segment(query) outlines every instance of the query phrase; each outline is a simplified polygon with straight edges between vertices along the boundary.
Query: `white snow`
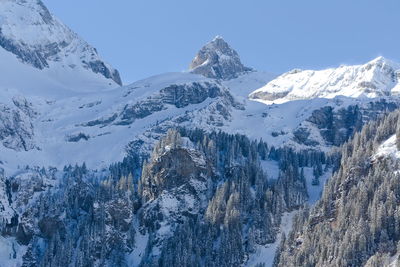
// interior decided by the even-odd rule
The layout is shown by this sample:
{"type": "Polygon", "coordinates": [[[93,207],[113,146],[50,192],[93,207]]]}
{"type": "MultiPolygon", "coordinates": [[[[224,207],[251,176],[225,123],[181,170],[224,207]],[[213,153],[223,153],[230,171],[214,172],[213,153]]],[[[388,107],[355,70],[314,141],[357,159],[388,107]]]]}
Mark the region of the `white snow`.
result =
{"type": "Polygon", "coordinates": [[[298,211],[294,211],[292,212],[283,214],[280,229],[280,233],[278,233],[277,239],[274,243],[263,246],[258,246],[255,253],[250,255],[248,262],[246,262],[245,266],[253,267],[258,264],[265,264],[265,267],[272,267],[276,251],[280,245],[282,232],[287,236],[292,228],[292,222],[293,218],[298,211]]]}
{"type": "Polygon", "coordinates": [[[5,238],[1,236],[0,237],[0,267],[21,267],[22,265],[22,257],[25,253],[27,248],[24,246],[19,245],[17,241],[13,238],[5,238]]]}
{"type": "Polygon", "coordinates": [[[268,72],[254,71],[255,72],[250,72],[239,76],[238,78],[225,81],[222,83],[231,90],[229,91],[239,100],[244,101],[248,100],[248,97],[250,93],[264,85],[277,77],[277,75],[268,72]]]}
{"type": "Polygon", "coordinates": [[[265,105],[265,104],[252,101],[248,101],[245,107],[245,110],[233,110],[233,120],[227,125],[222,127],[223,130],[230,133],[238,133],[243,134],[252,139],[262,139],[270,145],[278,147],[284,144],[300,149],[306,147],[292,141],[294,130],[311,115],[312,111],[326,105],[330,105],[335,102],[325,99],[315,99],[313,100],[304,100],[294,101],[280,105],[265,105]],[[279,135],[275,135],[275,133],[279,133],[279,135]]]}
{"type": "Polygon", "coordinates": [[[375,159],[382,157],[391,157],[394,159],[400,159],[400,152],[397,148],[396,143],[396,135],[392,135],[392,136],[382,143],[379,147],[375,155],[374,156],[375,159]]]}
{"type": "MultiPolygon", "coordinates": [[[[13,54],[0,47],[0,74],[0,89],[11,94],[21,94],[32,97],[36,99],[40,98],[48,101],[67,97],[75,96],[85,92],[96,92],[115,88],[119,86],[112,81],[103,77],[102,75],[93,73],[93,72],[82,67],[77,67],[74,69],[55,63],[51,63],[50,68],[46,68],[42,70],[37,69],[32,66],[23,63],[13,54]]],[[[0,99],[3,101],[2,96],[0,99]]]]}
{"type": "Polygon", "coordinates": [[[128,266],[139,266],[142,259],[145,253],[145,252],[149,238],[149,234],[142,235],[139,231],[135,236],[135,246],[132,252],[133,253],[128,254],[127,257],[127,262],[128,266]]]}
{"type": "Polygon", "coordinates": [[[310,205],[314,205],[320,198],[325,184],[327,181],[332,175],[332,169],[330,168],[319,177],[319,185],[312,185],[312,181],[314,178],[313,172],[313,168],[304,168],[304,174],[306,181],[307,189],[309,196],[308,202],[310,205]]]}

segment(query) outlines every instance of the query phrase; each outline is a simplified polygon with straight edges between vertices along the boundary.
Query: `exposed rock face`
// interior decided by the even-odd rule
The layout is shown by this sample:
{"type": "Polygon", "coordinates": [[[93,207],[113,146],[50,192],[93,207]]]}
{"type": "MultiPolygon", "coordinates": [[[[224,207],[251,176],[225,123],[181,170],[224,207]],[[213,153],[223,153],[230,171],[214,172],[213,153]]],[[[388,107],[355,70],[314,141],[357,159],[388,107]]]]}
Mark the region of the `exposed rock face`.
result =
{"type": "Polygon", "coordinates": [[[260,99],[269,101],[273,101],[284,97],[288,95],[289,92],[277,92],[261,91],[258,91],[254,92],[250,95],[251,99],[260,99]]]}
{"type": "Polygon", "coordinates": [[[253,69],[244,66],[241,62],[238,53],[227,44],[222,37],[218,36],[213,40],[204,46],[198,53],[190,65],[190,70],[194,73],[202,75],[206,77],[211,78],[227,80],[235,78],[242,73],[247,72],[253,69]]]}
{"type": "MultiPolygon", "coordinates": [[[[65,266],[64,260],[69,261],[69,246],[60,245],[66,240],[76,240],[81,239],[86,241],[76,243],[85,253],[88,262],[82,265],[79,261],[72,265],[81,266],[109,266],[103,263],[94,264],[92,263],[101,257],[114,258],[113,252],[114,248],[121,254],[132,250],[134,230],[132,226],[133,215],[132,204],[125,187],[120,197],[113,197],[107,196],[107,182],[103,185],[105,190],[101,194],[102,199],[107,199],[104,203],[100,203],[92,185],[82,179],[86,172],[86,168],[66,168],[63,177],[66,181],[59,183],[56,179],[57,171],[48,169],[34,170],[22,170],[20,174],[7,179],[10,203],[8,208],[1,212],[0,229],[3,240],[11,236],[18,242],[13,243],[15,247],[27,246],[22,255],[17,251],[13,252],[28,266],[65,266]],[[53,250],[58,255],[53,260],[35,249],[43,241],[48,244],[50,249],[54,244],[57,249],[53,250]],[[85,227],[92,229],[87,233],[85,227]],[[7,210],[11,211],[7,217],[7,210]],[[53,262],[51,263],[45,263],[49,260],[53,262]]],[[[6,198],[3,194],[1,177],[0,182],[0,208],[6,198]]],[[[113,266],[122,266],[116,262],[113,266]]]]}
{"type": "MultiPolygon", "coordinates": [[[[2,33],[0,28],[0,46],[4,48],[6,50],[14,54],[22,61],[26,63],[28,63],[36,68],[41,69],[45,69],[43,68],[48,67],[48,63],[44,57],[41,53],[37,51],[33,51],[22,46],[14,43],[11,39],[7,39],[2,33]]],[[[53,50],[50,54],[59,52],[60,51],[55,51],[53,50]]]]}
{"type": "Polygon", "coordinates": [[[0,219],[1,217],[0,224],[0,231],[2,234],[6,233],[7,235],[7,228],[13,227],[16,226],[17,222],[16,221],[18,220],[15,212],[12,208],[11,191],[11,187],[9,183],[5,178],[3,169],[0,169],[0,215],[1,213],[0,219]]]}
{"type": "MultiPolygon", "coordinates": [[[[33,223],[36,222],[36,217],[28,208],[34,198],[43,192],[51,188],[54,183],[54,178],[53,173],[48,172],[48,176],[37,170],[22,170],[19,174],[7,179],[3,178],[5,185],[4,189],[7,196],[3,196],[0,182],[0,193],[3,203],[7,199],[8,203],[5,207],[5,212],[1,214],[6,223],[5,225],[0,224],[0,231],[8,236],[9,235],[15,236],[17,241],[21,244],[26,245],[31,241],[35,231],[33,223]]],[[[41,221],[41,234],[48,237],[54,234],[54,229],[60,226],[50,214],[49,217],[41,221]]]]}
{"type": "MultiPolygon", "coordinates": [[[[155,150],[151,162],[146,166],[140,181],[140,189],[139,193],[144,204],[139,213],[139,217],[142,225],[148,229],[154,230],[154,239],[153,243],[155,247],[163,248],[168,239],[172,236],[178,225],[184,222],[189,218],[193,218],[205,209],[206,203],[205,199],[211,183],[213,175],[210,163],[201,152],[185,147],[177,147],[175,143],[171,143],[167,142],[155,150]],[[168,233],[164,229],[169,229],[168,233]]],[[[148,259],[158,258],[154,250],[149,252],[148,259]]]]}
{"type": "Polygon", "coordinates": [[[127,105],[122,112],[122,120],[121,124],[128,124],[132,122],[136,119],[140,119],[148,116],[156,112],[166,109],[168,105],[172,105],[178,108],[182,108],[192,104],[198,104],[203,102],[208,98],[215,98],[222,95],[224,93],[218,85],[207,83],[203,84],[197,83],[182,85],[172,85],[160,90],[159,94],[150,97],[133,105],[127,105]]]}
{"type": "Polygon", "coordinates": [[[372,101],[363,105],[351,105],[344,108],[336,109],[331,106],[326,106],[312,112],[312,115],[298,128],[294,132],[294,140],[301,144],[312,146],[319,144],[318,140],[313,140],[311,133],[311,127],[316,127],[320,135],[325,143],[330,146],[339,146],[345,142],[356,133],[355,132],[359,131],[366,122],[376,119],[381,115],[394,110],[400,105],[396,102],[388,102],[384,99],[377,101],[372,101]]]}
{"type": "Polygon", "coordinates": [[[32,119],[38,114],[34,110],[31,103],[28,102],[25,98],[21,97],[13,97],[13,105],[7,105],[0,102],[0,139],[5,147],[19,151],[19,150],[23,150],[27,151],[35,148],[34,139],[33,141],[34,133],[34,128],[32,123],[32,119]]]}
{"type": "Polygon", "coordinates": [[[90,70],[116,82],[117,84],[122,85],[121,79],[118,71],[102,61],[98,55],[96,49],[92,47],[54,17],[40,0],[4,0],[0,2],[0,8],[3,12],[0,15],[0,47],[16,55],[21,61],[38,69],[50,68],[53,63],[61,63],[67,67],[74,68],[77,66],[90,70]]]}
{"type": "Polygon", "coordinates": [[[86,135],[83,133],[77,133],[79,134],[71,135],[67,136],[66,139],[69,142],[78,142],[82,140],[86,140],[85,141],[89,140],[90,136],[86,135]]]}
{"type": "MultiPolygon", "coordinates": [[[[236,101],[226,88],[219,83],[211,80],[207,81],[172,84],[164,87],[157,91],[142,98],[134,99],[118,110],[112,111],[112,114],[82,124],[83,126],[90,127],[99,125],[104,126],[112,124],[117,125],[129,125],[133,123],[137,120],[145,118],[156,113],[165,112],[160,116],[165,116],[169,110],[176,108],[181,109],[186,108],[191,109],[190,105],[205,104],[197,109],[208,108],[213,110],[209,113],[215,117],[222,116],[226,119],[230,117],[229,110],[232,107],[240,109],[242,107],[236,101]]],[[[169,117],[169,121],[177,119],[176,124],[189,120],[190,114],[184,113],[173,119],[169,117]]]]}
{"type": "Polygon", "coordinates": [[[106,65],[107,64],[100,60],[93,60],[95,61],[87,62],[83,61],[84,66],[91,69],[94,73],[98,73],[109,79],[111,79],[115,81],[118,85],[122,85],[122,80],[121,80],[119,72],[117,70],[113,69],[106,65]]]}
{"type": "Polygon", "coordinates": [[[198,179],[203,182],[208,177],[212,174],[211,169],[207,165],[203,155],[197,151],[184,148],[175,148],[162,153],[159,158],[155,159],[147,166],[147,173],[142,178],[142,195],[144,200],[152,200],[157,198],[163,191],[167,191],[182,186],[190,186],[190,179],[198,179]]]}

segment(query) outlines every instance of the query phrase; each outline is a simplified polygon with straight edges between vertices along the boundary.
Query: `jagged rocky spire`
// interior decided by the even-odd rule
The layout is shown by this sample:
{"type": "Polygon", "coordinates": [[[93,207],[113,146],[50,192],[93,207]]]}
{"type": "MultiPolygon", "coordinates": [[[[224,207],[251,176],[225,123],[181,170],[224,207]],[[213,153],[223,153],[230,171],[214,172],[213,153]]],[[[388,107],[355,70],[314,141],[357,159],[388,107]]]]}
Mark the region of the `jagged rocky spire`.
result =
{"type": "Polygon", "coordinates": [[[238,77],[242,72],[252,71],[252,69],[244,66],[241,62],[238,53],[233,49],[229,45],[221,36],[217,36],[210,42],[203,47],[197,54],[193,60],[190,65],[190,69],[192,73],[200,74],[206,77],[211,78],[227,80],[238,77]]]}

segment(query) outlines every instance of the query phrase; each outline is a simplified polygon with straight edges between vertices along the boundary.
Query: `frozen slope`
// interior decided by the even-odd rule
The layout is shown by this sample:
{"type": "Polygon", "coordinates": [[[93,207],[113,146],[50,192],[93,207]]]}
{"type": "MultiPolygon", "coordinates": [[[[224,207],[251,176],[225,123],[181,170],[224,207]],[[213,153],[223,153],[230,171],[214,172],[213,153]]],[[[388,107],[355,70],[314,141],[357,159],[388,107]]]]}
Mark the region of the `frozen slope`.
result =
{"type": "MultiPolygon", "coordinates": [[[[52,67],[41,70],[27,64],[22,63],[15,55],[5,50],[0,47],[0,84],[1,94],[7,91],[13,94],[22,94],[30,98],[51,100],[60,99],[73,96],[87,92],[94,92],[113,89],[119,86],[107,78],[106,80],[101,74],[96,74],[87,70],[81,69],[81,70],[64,67],[55,63],[52,67]]],[[[1,100],[5,100],[2,96],[1,100]]]]}
{"type": "MultiPolygon", "coordinates": [[[[221,81],[190,73],[169,73],[153,76],[124,87],[110,88],[116,86],[114,82],[88,70],[80,71],[78,67],[72,68],[49,61],[50,66],[41,69],[22,61],[17,55],[0,48],[0,56],[5,64],[0,64],[0,70],[3,74],[0,78],[0,133],[1,166],[10,174],[19,166],[53,166],[61,168],[65,165],[85,162],[91,168],[107,167],[110,163],[120,161],[126,154],[127,146],[132,142],[143,142],[142,149],[148,151],[156,140],[171,127],[183,126],[192,128],[197,127],[210,131],[224,129],[230,132],[243,132],[240,127],[235,126],[236,122],[240,122],[255,105],[263,110],[264,105],[247,99],[248,94],[269,81],[275,76],[268,73],[254,72],[241,73],[237,78],[221,81]]],[[[9,6],[31,11],[31,1],[24,4],[28,6],[19,7],[19,2],[7,2],[9,6]]],[[[28,40],[35,44],[36,40],[28,40]]]]}
{"type": "MultiPolygon", "coordinates": [[[[226,87],[215,81],[201,76],[188,73],[168,73],[146,79],[121,88],[95,93],[79,94],[52,101],[38,100],[32,103],[28,101],[30,108],[35,111],[35,115],[26,118],[28,124],[32,126],[32,135],[26,137],[25,143],[33,143],[29,149],[22,149],[0,146],[4,166],[15,168],[19,165],[55,166],[60,167],[64,165],[85,162],[91,167],[98,168],[120,160],[126,155],[125,149],[129,142],[140,139],[151,145],[167,128],[177,126],[199,127],[213,129],[229,120],[231,110],[239,108],[240,104],[236,102],[226,87]]],[[[18,112],[23,112],[14,104],[8,104],[18,112]]]]}

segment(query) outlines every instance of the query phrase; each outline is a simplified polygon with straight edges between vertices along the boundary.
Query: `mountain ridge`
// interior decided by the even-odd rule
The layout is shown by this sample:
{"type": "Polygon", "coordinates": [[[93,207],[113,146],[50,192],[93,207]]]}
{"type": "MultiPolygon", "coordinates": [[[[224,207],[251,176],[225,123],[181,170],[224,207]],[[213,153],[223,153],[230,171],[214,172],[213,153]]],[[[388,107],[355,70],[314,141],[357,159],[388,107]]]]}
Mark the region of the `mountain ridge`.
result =
{"type": "Polygon", "coordinates": [[[378,57],[362,65],[356,65],[350,66],[346,65],[342,65],[336,68],[332,68],[314,71],[312,70],[293,70],[283,74],[263,87],[250,94],[250,98],[267,104],[287,102],[293,100],[317,98],[333,98],[338,95],[357,98],[374,98],[383,96],[398,95],[400,88],[399,81],[400,65],[383,57],[378,57]]]}

